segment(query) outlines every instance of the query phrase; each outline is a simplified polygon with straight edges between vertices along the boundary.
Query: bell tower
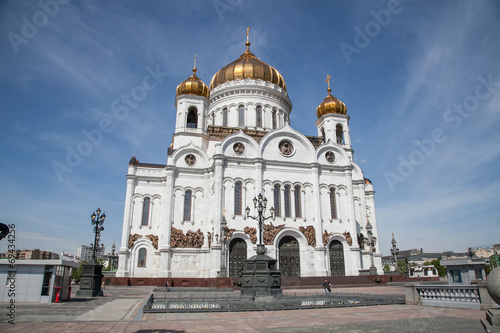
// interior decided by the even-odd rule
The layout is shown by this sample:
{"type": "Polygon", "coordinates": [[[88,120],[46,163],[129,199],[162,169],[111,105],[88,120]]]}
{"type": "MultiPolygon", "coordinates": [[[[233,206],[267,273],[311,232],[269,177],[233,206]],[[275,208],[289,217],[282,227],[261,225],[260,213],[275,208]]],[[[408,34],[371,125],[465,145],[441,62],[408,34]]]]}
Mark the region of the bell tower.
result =
{"type": "MultiPolygon", "coordinates": [[[[207,122],[207,112],[209,105],[209,91],[208,86],[199,79],[196,75],[197,70],[196,65],[196,54],[195,56],[193,74],[176,88],[176,100],[175,104],[177,111],[174,137],[179,137],[179,134],[206,134],[207,122]]],[[[174,149],[177,148],[182,140],[174,140],[174,149]]]]}
{"type": "Polygon", "coordinates": [[[329,141],[340,146],[346,150],[352,158],[352,152],[349,127],[349,117],[347,114],[347,109],[344,103],[333,96],[331,94],[330,82],[331,76],[327,75],[326,81],[328,85],[327,91],[328,95],[317,108],[316,112],[318,119],[316,123],[318,130],[318,136],[322,137],[325,143],[329,141]]]}

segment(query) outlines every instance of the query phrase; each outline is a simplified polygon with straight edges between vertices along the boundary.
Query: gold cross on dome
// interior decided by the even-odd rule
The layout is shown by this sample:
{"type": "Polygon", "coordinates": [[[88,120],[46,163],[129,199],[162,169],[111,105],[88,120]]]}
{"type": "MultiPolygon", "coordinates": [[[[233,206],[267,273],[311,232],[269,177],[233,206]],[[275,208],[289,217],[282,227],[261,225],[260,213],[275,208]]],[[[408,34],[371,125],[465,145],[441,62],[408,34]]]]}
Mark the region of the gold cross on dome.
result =
{"type": "Polygon", "coordinates": [[[194,62],[194,68],[196,68],[196,64],[197,56],[195,53],[194,62]]]}
{"type": "Polygon", "coordinates": [[[330,83],[331,75],[327,74],[327,79],[324,81],[327,82],[328,86],[328,89],[330,89],[330,83]]]}
{"type": "Polygon", "coordinates": [[[370,217],[367,213],[366,218],[367,216],[367,222],[369,222],[369,217],[370,217]]]}
{"type": "Polygon", "coordinates": [[[249,32],[250,28],[248,25],[247,30],[246,36],[247,38],[247,42],[249,42],[249,32]]]}
{"type": "Polygon", "coordinates": [[[226,210],[224,208],[222,211],[223,217],[225,217],[226,210]]]}

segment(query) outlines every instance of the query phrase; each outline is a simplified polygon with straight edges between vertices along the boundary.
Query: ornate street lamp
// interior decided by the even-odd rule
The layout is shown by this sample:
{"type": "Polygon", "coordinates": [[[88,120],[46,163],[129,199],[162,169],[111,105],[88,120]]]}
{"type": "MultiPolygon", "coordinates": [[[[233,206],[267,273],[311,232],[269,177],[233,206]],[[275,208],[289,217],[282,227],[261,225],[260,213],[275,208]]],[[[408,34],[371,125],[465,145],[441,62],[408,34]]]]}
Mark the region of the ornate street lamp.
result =
{"type": "Polygon", "coordinates": [[[100,234],[104,229],[102,226],[106,217],[105,213],[101,214],[100,207],[91,216],[91,224],[94,225],[93,231],[94,233],[94,243],[91,244],[93,252],[92,253],[92,260],[88,263],[83,265],[83,273],[80,282],[80,288],[75,295],[78,297],[88,297],[103,296],[103,293],[101,289],[102,277],[103,279],[102,270],[103,266],[98,263],[97,259],[98,257],[97,252],[99,249],[100,234]]]}
{"type": "Polygon", "coordinates": [[[370,250],[371,267],[370,268],[370,275],[375,275],[377,274],[377,270],[374,263],[374,248],[376,244],[376,238],[374,237],[372,232],[373,228],[369,220],[369,215],[367,215],[367,223],[366,227],[368,239],[367,237],[367,245],[369,246],[370,250]]]}
{"type": "Polygon", "coordinates": [[[103,224],[106,217],[105,213],[104,212],[101,216],[101,211],[99,207],[91,216],[91,224],[95,226],[93,230],[95,234],[95,238],[93,246],[93,252],[92,257],[93,261],[97,261],[98,256],[97,254],[100,238],[100,234],[104,229],[105,228],[101,225],[103,224]]]}
{"type": "Polygon", "coordinates": [[[396,241],[394,237],[394,233],[392,233],[392,249],[390,250],[392,255],[393,255],[394,263],[397,270],[397,255],[399,254],[399,250],[396,246],[396,241]]]}
{"type": "Polygon", "coordinates": [[[259,243],[257,246],[257,255],[245,260],[245,267],[242,273],[242,285],[241,294],[256,297],[264,297],[274,296],[282,294],[281,285],[281,274],[277,267],[277,260],[265,255],[265,249],[263,233],[263,225],[264,221],[274,217],[274,208],[270,208],[270,216],[264,218],[264,214],[267,204],[267,199],[260,194],[253,199],[254,207],[257,212],[257,216],[250,216],[250,208],[248,207],[245,209],[247,217],[258,221],[259,231],[259,243]]]}
{"type": "Polygon", "coordinates": [[[250,218],[258,221],[259,231],[259,235],[258,254],[260,249],[264,249],[263,230],[263,222],[268,219],[274,218],[274,209],[272,206],[270,209],[270,216],[266,217],[263,216],[267,205],[267,199],[263,198],[262,194],[259,194],[258,197],[254,197],[253,201],[254,203],[254,207],[257,211],[258,215],[256,216],[250,216],[250,209],[247,205],[246,211],[245,209],[247,218],[250,218]]]}

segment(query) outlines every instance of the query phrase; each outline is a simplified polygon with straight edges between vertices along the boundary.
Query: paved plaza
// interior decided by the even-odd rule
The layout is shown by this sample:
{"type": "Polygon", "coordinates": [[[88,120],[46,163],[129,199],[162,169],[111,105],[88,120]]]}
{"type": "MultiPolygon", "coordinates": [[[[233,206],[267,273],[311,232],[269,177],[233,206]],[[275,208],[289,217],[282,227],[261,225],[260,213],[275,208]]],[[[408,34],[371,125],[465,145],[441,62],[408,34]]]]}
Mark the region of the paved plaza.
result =
{"type": "MultiPolygon", "coordinates": [[[[142,313],[142,308],[153,287],[138,288],[132,287],[107,287],[104,292],[106,296],[95,298],[73,298],[70,302],[56,303],[16,303],[16,325],[8,324],[7,303],[1,303],[0,332],[139,332],[144,333],[165,332],[274,332],[353,332],[454,332],[484,332],[479,319],[485,318],[485,311],[476,310],[441,308],[406,305],[393,305],[276,311],[254,311],[225,313],[221,312],[205,313],[150,313],[146,314],[142,313]]],[[[339,288],[333,292],[352,292],[378,294],[404,294],[404,288],[396,286],[379,286],[375,287],[339,288]]],[[[313,290],[285,290],[285,293],[311,293],[313,290]]]]}

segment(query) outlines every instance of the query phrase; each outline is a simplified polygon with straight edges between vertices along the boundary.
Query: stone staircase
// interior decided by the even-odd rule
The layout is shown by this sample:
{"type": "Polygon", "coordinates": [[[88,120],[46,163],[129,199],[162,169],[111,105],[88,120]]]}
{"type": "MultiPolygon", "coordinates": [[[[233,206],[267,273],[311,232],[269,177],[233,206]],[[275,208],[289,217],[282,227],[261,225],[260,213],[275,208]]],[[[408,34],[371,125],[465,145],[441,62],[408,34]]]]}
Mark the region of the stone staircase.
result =
{"type": "Polygon", "coordinates": [[[481,322],[486,332],[491,333],[500,333],[500,309],[488,309],[486,313],[486,317],[485,319],[481,319],[481,322]]]}

